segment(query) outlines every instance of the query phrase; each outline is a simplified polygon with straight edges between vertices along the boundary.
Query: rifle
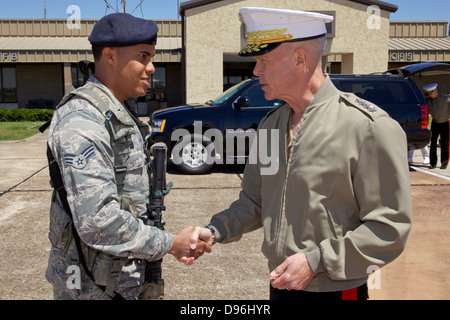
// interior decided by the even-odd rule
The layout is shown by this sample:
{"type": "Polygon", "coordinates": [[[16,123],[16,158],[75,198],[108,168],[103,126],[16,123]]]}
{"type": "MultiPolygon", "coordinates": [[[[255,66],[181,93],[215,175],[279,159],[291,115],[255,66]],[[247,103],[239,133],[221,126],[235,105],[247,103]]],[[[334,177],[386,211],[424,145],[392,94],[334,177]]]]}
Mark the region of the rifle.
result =
{"type": "MultiPolygon", "coordinates": [[[[150,167],[152,172],[153,179],[151,180],[150,201],[147,205],[147,210],[145,224],[159,228],[160,230],[164,230],[165,223],[162,219],[162,213],[166,208],[164,205],[164,198],[169,192],[174,183],[171,182],[166,186],[166,168],[167,148],[164,143],[156,143],[151,147],[150,151],[153,156],[153,160],[150,167]]],[[[162,278],[162,270],[161,265],[163,260],[162,258],[156,261],[146,261],[145,278],[145,287],[143,295],[144,300],[164,300],[164,281],[162,278]]]]}

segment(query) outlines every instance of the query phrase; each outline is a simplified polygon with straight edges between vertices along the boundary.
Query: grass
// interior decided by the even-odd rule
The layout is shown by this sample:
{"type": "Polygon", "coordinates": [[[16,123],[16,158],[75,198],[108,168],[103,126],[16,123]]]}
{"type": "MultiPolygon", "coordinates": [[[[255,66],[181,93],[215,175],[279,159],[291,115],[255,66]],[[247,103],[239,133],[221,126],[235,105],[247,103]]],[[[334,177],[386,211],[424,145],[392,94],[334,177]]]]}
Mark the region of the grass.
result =
{"type": "Polygon", "coordinates": [[[43,122],[30,122],[25,121],[21,122],[0,122],[0,141],[11,140],[23,140],[32,136],[39,133],[39,129],[43,122]]]}

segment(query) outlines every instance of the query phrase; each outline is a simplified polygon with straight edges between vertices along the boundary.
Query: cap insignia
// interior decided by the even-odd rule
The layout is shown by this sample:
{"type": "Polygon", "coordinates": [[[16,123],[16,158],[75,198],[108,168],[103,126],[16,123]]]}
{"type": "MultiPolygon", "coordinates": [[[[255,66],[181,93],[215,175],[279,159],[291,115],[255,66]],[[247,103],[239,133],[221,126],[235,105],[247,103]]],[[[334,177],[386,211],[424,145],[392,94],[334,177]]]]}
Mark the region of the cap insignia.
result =
{"type": "Polygon", "coordinates": [[[241,53],[247,53],[258,52],[263,49],[267,48],[268,44],[274,43],[278,43],[288,41],[294,37],[290,34],[284,34],[289,29],[286,28],[282,29],[274,29],[259,31],[251,31],[247,33],[247,44],[246,48],[241,53]]]}
{"type": "Polygon", "coordinates": [[[252,31],[247,33],[247,44],[260,45],[260,44],[275,43],[291,40],[293,36],[290,34],[283,34],[289,29],[286,28],[282,29],[275,29],[260,31],[252,31]]]}

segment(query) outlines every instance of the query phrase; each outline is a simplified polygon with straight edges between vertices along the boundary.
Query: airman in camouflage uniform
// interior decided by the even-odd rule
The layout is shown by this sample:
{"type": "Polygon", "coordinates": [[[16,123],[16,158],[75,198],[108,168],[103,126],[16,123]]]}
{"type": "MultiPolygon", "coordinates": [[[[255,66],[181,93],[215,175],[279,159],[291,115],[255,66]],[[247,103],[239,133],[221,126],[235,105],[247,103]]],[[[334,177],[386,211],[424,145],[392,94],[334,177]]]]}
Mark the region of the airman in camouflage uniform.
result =
{"type": "MultiPolygon", "coordinates": [[[[144,95],[148,85],[146,79],[155,71],[150,59],[155,53],[157,26],[153,21],[135,18],[127,14],[113,14],[103,18],[95,26],[90,39],[93,45],[113,48],[101,50],[101,59],[106,59],[107,53],[114,54],[114,62],[102,63],[84,87],[68,93],[54,113],[48,136],[48,146],[60,170],[71,214],[67,214],[57,189],[53,194],[51,206],[49,238],[52,244],[46,278],[54,286],[54,299],[110,299],[114,296],[120,296],[126,299],[138,299],[143,289],[145,262],[157,260],[170,253],[186,264],[192,263],[189,236],[195,227],[188,227],[176,235],[145,225],[140,217],[147,211],[146,205],[149,200],[149,183],[147,144],[150,133],[149,126],[133,116],[121,102],[133,96],[144,95]],[[110,65],[117,66],[117,61],[129,67],[133,66],[137,72],[127,74],[121,71],[124,77],[120,86],[111,83],[110,65]],[[114,51],[114,47],[129,48],[142,60],[130,59],[130,63],[114,51]],[[73,232],[79,235],[83,257],[89,270],[87,274],[80,264],[80,258],[73,232]],[[111,85],[105,85],[99,78],[105,79],[111,85]]],[[[203,248],[194,252],[197,256],[203,253],[203,248]]]]}

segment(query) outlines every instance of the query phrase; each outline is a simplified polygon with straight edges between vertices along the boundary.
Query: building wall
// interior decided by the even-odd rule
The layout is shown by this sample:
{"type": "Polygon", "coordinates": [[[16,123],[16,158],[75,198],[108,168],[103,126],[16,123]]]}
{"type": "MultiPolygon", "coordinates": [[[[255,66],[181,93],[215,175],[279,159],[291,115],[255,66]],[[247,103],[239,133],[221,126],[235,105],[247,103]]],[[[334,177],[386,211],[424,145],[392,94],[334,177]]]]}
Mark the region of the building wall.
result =
{"type": "Polygon", "coordinates": [[[36,100],[40,99],[51,100],[53,101],[53,108],[57,105],[63,96],[64,92],[64,87],[62,79],[63,75],[63,64],[18,64],[16,69],[17,79],[17,86],[18,108],[26,108],[29,106],[30,100],[36,100]]]}
{"type": "Polygon", "coordinates": [[[394,21],[390,23],[390,38],[427,38],[446,37],[448,34],[448,21],[394,21]]]}
{"type": "Polygon", "coordinates": [[[395,68],[414,63],[430,61],[431,62],[441,62],[450,63],[450,38],[448,35],[448,21],[395,21],[390,23],[389,69],[395,68]]]}
{"type": "MultiPolygon", "coordinates": [[[[29,106],[30,100],[44,99],[53,101],[53,107],[59,102],[63,95],[72,85],[71,70],[71,64],[75,64],[82,60],[88,60],[93,61],[91,46],[88,39],[97,20],[81,20],[79,28],[69,28],[66,19],[0,19],[0,63],[13,65],[16,69],[17,103],[3,103],[0,107],[17,108],[24,108],[29,106]]],[[[181,41],[182,25],[179,20],[155,20],[159,28],[157,51],[153,59],[155,67],[164,66],[167,71],[167,89],[165,102],[153,101],[148,102],[158,106],[172,106],[183,102],[183,90],[181,73],[181,41]]]]}
{"type": "MultiPolygon", "coordinates": [[[[0,54],[8,54],[6,59],[0,55],[0,59],[5,63],[9,62],[16,63],[54,63],[58,62],[65,63],[76,63],[81,60],[93,60],[91,49],[91,45],[88,40],[94,26],[98,20],[93,20],[89,19],[80,21],[79,28],[70,28],[65,19],[0,19],[0,54]],[[15,60],[11,59],[13,53],[15,60]]],[[[155,20],[159,29],[157,51],[153,60],[156,62],[181,62],[181,24],[179,20],[155,20]]]]}
{"type": "Polygon", "coordinates": [[[185,34],[186,66],[186,99],[188,103],[205,101],[220,94],[223,90],[223,54],[237,54],[245,41],[238,15],[239,9],[244,6],[266,7],[312,11],[336,11],[335,37],[327,44],[327,53],[342,55],[342,73],[367,73],[384,71],[388,68],[389,15],[388,11],[381,11],[375,28],[367,26],[372,16],[367,12],[368,6],[344,0],[245,0],[226,0],[186,10],[185,34]]]}

